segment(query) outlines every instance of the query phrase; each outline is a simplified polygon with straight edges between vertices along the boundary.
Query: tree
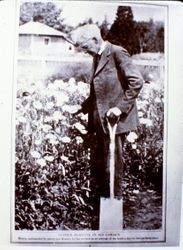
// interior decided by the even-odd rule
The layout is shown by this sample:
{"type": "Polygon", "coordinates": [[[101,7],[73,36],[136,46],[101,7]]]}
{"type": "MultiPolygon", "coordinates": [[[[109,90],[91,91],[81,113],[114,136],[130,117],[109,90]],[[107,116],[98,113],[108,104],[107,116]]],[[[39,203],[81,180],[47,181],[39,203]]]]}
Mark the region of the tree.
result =
{"type": "Polygon", "coordinates": [[[109,31],[107,39],[111,42],[118,45],[122,46],[127,49],[130,54],[134,54],[139,52],[140,48],[138,38],[136,32],[135,26],[135,22],[133,19],[133,15],[131,7],[127,6],[119,6],[117,10],[116,18],[109,31]]]}
{"type": "Polygon", "coordinates": [[[110,29],[109,28],[110,24],[107,19],[107,16],[105,16],[104,21],[102,23],[99,27],[101,32],[101,37],[102,35],[103,40],[107,40],[109,31],[110,29]]]}
{"type": "Polygon", "coordinates": [[[20,25],[30,21],[36,21],[41,22],[45,24],[58,30],[62,30],[62,32],[65,28],[65,25],[63,25],[63,20],[61,17],[61,15],[62,9],[59,8],[54,4],[50,2],[45,3],[41,2],[24,2],[20,7],[20,25]]]}
{"type": "Polygon", "coordinates": [[[140,48],[140,52],[164,52],[164,28],[163,23],[159,22],[154,22],[151,18],[148,22],[146,21],[137,22],[136,25],[136,33],[138,37],[140,48]]]}
{"type": "Polygon", "coordinates": [[[157,28],[156,39],[156,47],[157,51],[162,52],[164,52],[164,28],[163,26],[159,26],[161,27],[157,28]]]}

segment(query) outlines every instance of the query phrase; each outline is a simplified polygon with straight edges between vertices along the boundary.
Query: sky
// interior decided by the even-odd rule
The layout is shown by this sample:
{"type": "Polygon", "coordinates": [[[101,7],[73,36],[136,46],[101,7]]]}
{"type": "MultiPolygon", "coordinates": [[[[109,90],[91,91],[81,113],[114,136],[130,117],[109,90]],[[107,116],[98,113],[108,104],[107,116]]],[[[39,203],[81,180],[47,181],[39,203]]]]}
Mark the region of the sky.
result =
{"type": "MultiPolygon", "coordinates": [[[[98,2],[92,3],[89,1],[77,1],[70,3],[70,1],[65,2],[67,3],[62,3],[61,5],[63,12],[62,11],[62,16],[64,19],[65,23],[74,26],[78,24],[78,23],[86,20],[92,17],[93,21],[97,21],[100,23],[104,22],[103,21],[105,16],[107,17],[107,21],[112,24],[115,19],[116,15],[117,7],[123,4],[118,1],[118,3],[112,2],[108,2],[104,3],[98,2]]],[[[150,5],[144,4],[146,5],[134,4],[132,5],[131,5],[134,17],[134,19],[138,21],[142,20],[146,20],[147,21],[151,18],[156,21],[164,21],[166,8],[161,6],[150,5]]]]}

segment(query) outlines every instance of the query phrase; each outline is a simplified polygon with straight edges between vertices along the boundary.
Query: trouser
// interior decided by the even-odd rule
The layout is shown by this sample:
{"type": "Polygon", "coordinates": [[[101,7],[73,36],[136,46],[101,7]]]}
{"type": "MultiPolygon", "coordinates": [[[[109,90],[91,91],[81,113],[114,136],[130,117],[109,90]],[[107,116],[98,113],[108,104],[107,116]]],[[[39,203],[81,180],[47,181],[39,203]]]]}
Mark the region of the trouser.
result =
{"type": "MultiPolygon", "coordinates": [[[[109,197],[110,192],[109,179],[110,181],[109,164],[109,146],[110,142],[109,135],[104,133],[102,127],[98,118],[98,114],[96,112],[95,117],[95,124],[94,122],[95,128],[95,141],[93,147],[91,151],[91,167],[93,175],[96,179],[96,185],[98,185],[98,192],[99,196],[105,197],[109,197]]],[[[117,197],[121,198],[122,196],[122,192],[123,170],[123,146],[125,135],[123,134],[119,134],[121,135],[116,135],[115,142],[115,165],[114,196],[117,197]]]]}

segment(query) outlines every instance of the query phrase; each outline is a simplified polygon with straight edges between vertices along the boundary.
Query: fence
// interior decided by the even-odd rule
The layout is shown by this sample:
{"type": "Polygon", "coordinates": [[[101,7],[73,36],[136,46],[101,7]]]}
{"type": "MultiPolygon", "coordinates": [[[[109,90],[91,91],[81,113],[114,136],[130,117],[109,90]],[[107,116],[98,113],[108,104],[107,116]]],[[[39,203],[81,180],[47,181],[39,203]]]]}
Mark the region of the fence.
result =
{"type": "Polygon", "coordinates": [[[163,59],[157,60],[141,60],[143,59],[136,60],[134,59],[133,61],[140,69],[145,78],[149,73],[153,72],[153,75],[156,81],[158,78],[160,81],[164,80],[165,76],[165,66],[164,61],[163,59]]]}
{"type": "MultiPolygon", "coordinates": [[[[80,74],[85,75],[89,74],[92,61],[91,57],[85,56],[75,56],[53,57],[49,57],[31,56],[27,56],[19,56],[18,60],[17,75],[18,79],[44,80],[52,76],[57,75],[61,78],[65,78],[66,79],[80,74]]],[[[165,71],[164,68],[164,60],[151,60],[133,59],[134,63],[138,66],[145,79],[149,73],[153,72],[153,76],[156,80],[158,79],[163,80],[165,71]]]]}

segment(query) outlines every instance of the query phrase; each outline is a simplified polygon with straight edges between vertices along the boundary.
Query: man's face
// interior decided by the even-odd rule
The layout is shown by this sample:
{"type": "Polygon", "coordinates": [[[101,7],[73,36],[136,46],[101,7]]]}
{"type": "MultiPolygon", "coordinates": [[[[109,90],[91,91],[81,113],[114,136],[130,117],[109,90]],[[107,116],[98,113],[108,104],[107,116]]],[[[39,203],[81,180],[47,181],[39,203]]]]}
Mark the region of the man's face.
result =
{"type": "Polygon", "coordinates": [[[90,39],[84,40],[80,42],[78,47],[83,51],[93,56],[98,53],[98,52],[100,48],[99,41],[98,43],[97,39],[93,38],[88,38],[90,39]]]}

